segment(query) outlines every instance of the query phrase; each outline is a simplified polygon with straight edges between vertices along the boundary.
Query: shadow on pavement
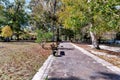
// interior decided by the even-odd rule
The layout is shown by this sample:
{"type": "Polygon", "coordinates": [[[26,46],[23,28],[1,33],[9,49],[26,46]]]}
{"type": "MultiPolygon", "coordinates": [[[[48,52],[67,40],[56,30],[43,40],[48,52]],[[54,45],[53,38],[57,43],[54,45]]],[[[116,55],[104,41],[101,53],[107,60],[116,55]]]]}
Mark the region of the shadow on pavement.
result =
{"type": "Polygon", "coordinates": [[[69,48],[61,47],[57,49],[62,50],[74,50],[76,48],[72,47],[74,48],[69,48]]]}
{"type": "Polygon", "coordinates": [[[47,80],[83,80],[85,79],[81,79],[76,77],[69,77],[67,78],[50,78],[47,80]]]}
{"type": "Polygon", "coordinates": [[[60,51],[60,55],[64,56],[65,54],[65,52],[64,51],[60,51]]]}
{"type": "Polygon", "coordinates": [[[54,56],[56,57],[60,57],[65,56],[65,52],[64,51],[60,51],[60,53],[54,56]]]}
{"type": "Polygon", "coordinates": [[[90,78],[93,80],[97,80],[101,79],[108,80],[120,80],[120,75],[112,73],[100,72],[99,71],[97,76],[91,76],[90,78]],[[100,74],[100,75],[99,76],[99,74],[100,74]]]}

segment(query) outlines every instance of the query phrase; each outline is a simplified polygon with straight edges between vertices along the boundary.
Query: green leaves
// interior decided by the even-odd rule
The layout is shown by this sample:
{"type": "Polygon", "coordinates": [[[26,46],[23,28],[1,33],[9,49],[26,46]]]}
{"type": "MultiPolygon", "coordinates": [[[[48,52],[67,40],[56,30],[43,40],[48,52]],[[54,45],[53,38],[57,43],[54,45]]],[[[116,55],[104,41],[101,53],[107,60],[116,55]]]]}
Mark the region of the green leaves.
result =
{"type": "Polygon", "coordinates": [[[45,41],[48,41],[52,39],[53,33],[49,32],[46,32],[42,30],[37,30],[37,38],[36,42],[41,43],[45,41]]]}
{"type": "Polygon", "coordinates": [[[75,28],[82,27],[87,24],[88,19],[87,18],[85,15],[86,15],[84,11],[86,11],[88,9],[86,3],[85,5],[86,1],[78,0],[73,0],[75,1],[71,0],[70,1],[68,0],[62,0],[64,5],[65,5],[62,9],[62,10],[59,15],[59,20],[63,22],[63,24],[65,27],[66,28],[70,28],[74,30],[75,28]]]}
{"type": "Polygon", "coordinates": [[[117,0],[106,0],[108,1],[100,0],[91,0],[88,4],[87,1],[83,0],[62,0],[64,6],[59,14],[59,20],[62,21],[63,25],[67,28],[74,29],[72,30],[80,28],[81,30],[81,28],[86,26],[87,24],[92,23],[93,27],[92,26],[92,31],[96,33],[96,34],[100,34],[104,32],[118,29],[119,31],[120,22],[119,24],[120,20],[120,14],[119,16],[120,11],[114,8],[116,5],[120,4],[120,2],[117,0]]]}
{"type": "Polygon", "coordinates": [[[3,27],[2,29],[2,33],[1,33],[3,37],[8,38],[6,37],[11,37],[13,33],[10,26],[6,25],[8,26],[3,27]]]}
{"type": "Polygon", "coordinates": [[[28,15],[25,11],[25,0],[20,0],[22,1],[16,0],[13,1],[15,2],[11,3],[8,1],[10,0],[6,0],[1,2],[5,5],[1,5],[3,6],[3,8],[0,12],[0,16],[2,16],[0,19],[0,25],[10,25],[12,29],[14,32],[18,32],[22,30],[21,29],[22,26],[27,24],[29,16],[28,15]]]}

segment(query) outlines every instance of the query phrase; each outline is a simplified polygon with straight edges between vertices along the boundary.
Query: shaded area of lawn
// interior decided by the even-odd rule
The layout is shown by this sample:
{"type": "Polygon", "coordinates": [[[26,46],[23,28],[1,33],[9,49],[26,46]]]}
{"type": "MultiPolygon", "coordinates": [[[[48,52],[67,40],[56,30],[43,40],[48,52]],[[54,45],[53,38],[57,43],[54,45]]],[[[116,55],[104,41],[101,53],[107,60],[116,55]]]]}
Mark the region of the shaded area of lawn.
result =
{"type": "MultiPolygon", "coordinates": [[[[40,67],[50,54],[51,52],[51,50],[46,50],[42,49],[40,45],[36,43],[30,42],[14,42],[4,43],[0,42],[0,80],[31,80],[31,79],[40,67]]],[[[51,45],[49,44],[51,43],[47,44],[47,46],[51,45]]]]}

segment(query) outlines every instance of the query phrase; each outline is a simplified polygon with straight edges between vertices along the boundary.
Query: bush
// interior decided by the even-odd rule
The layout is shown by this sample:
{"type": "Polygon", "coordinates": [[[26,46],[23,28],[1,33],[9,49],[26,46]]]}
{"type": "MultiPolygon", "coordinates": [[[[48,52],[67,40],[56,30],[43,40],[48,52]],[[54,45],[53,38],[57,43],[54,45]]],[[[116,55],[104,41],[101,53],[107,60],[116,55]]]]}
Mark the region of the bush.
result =
{"type": "Polygon", "coordinates": [[[37,30],[37,38],[36,42],[41,43],[46,41],[50,41],[52,39],[53,33],[51,32],[46,32],[42,30],[37,30]]]}
{"type": "Polygon", "coordinates": [[[9,42],[10,40],[10,38],[13,34],[13,32],[10,26],[6,25],[8,26],[3,27],[1,31],[2,31],[1,35],[3,36],[1,37],[4,37],[6,42],[9,42]]]}
{"type": "Polygon", "coordinates": [[[13,32],[10,26],[6,25],[8,26],[3,27],[2,30],[2,34],[1,32],[2,37],[7,38],[12,36],[13,32]]]}

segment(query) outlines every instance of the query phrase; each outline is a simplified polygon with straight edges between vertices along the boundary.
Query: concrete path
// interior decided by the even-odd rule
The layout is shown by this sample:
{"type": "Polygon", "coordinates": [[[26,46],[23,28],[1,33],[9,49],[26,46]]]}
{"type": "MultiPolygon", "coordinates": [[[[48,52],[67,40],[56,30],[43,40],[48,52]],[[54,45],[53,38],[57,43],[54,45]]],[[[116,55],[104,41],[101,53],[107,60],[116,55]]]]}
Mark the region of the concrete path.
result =
{"type": "Polygon", "coordinates": [[[74,46],[69,43],[61,43],[60,46],[62,45],[63,47],[64,48],[60,50],[60,53],[62,56],[55,57],[52,63],[50,68],[49,69],[48,76],[48,80],[120,80],[120,75],[116,74],[101,64],[97,62],[93,59],[85,54],[84,54],[79,50],[75,48],[74,47],[74,46]]]}

